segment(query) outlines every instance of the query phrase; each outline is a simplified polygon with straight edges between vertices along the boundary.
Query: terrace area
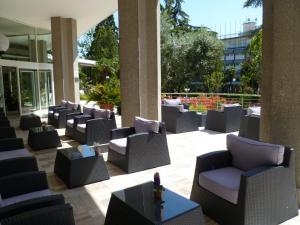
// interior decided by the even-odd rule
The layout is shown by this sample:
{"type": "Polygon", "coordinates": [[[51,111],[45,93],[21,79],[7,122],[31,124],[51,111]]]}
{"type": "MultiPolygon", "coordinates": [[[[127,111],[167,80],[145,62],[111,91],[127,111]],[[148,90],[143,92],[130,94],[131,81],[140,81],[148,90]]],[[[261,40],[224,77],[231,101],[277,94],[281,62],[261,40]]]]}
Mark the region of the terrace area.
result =
{"type": "MultiPolygon", "coordinates": [[[[109,180],[104,181],[69,190],[64,184],[54,173],[54,162],[57,149],[60,149],[78,145],[78,143],[66,137],[64,129],[57,129],[62,142],[62,147],[32,152],[36,157],[38,161],[39,169],[47,172],[48,181],[51,189],[56,193],[62,193],[68,202],[73,206],[75,221],[77,225],[97,225],[104,224],[107,209],[110,197],[112,192],[143,183],[152,180],[155,172],[161,173],[161,181],[165,187],[187,198],[190,197],[196,161],[197,156],[213,151],[226,149],[226,134],[206,130],[201,126],[198,131],[176,134],[168,133],[167,137],[171,161],[170,165],[165,166],[130,174],[126,174],[118,168],[110,163],[106,162],[110,176],[109,180]]],[[[12,126],[16,127],[17,136],[23,138],[25,143],[27,143],[28,131],[19,130],[19,117],[16,116],[8,118],[12,121],[12,126]]],[[[283,225],[296,225],[300,224],[300,215],[282,224],[283,225]]],[[[216,225],[218,224],[205,216],[205,225],[216,225]]],[[[117,127],[121,127],[121,117],[117,115],[117,127]]],[[[105,160],[107,159],[107,153],[103,153],[105,160]]]]}

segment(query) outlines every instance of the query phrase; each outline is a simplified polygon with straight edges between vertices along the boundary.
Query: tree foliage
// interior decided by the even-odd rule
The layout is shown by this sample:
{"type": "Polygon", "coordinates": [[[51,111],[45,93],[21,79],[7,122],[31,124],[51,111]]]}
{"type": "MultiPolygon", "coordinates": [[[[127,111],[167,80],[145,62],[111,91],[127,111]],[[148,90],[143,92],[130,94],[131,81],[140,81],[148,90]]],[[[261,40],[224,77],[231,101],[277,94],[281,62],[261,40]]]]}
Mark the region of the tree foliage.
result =
{"type": "Polygon", "coordinates": [[[244,2],[244,7],[261,7],[263,4],[263,0],[246,0],[245,4],[244,2]]]}
{"type": "Polygon", "coordinates": [[[224,84],[224,73],[219,71],[215,71],[211,73],[213,74],[207,75],[204,78],[204,82],[207,87],[209,92],[213,92],[216,93],[220,92],[220,91],[224,84]]]}
{"type": "Polygon", "coordinates": [[[262,28],[252,39],[248,47],[247,46],[246,54],[247,60],[242,64],[241,77],[241,91],[245,93],[255,93],[259,87],[261,81],[262,73],[262,28]]]}
{"type": "Polygon", "coordinates": [[[161,45],[162,67],[162,90],[165,92],[178,92],[183,91],[185,87],[189,86],[192,81],[202,81],[205,75],[211,74],[215,71],[220,71],[222,68],[221,57],[223,53],[223,43],[217,39],[214,33],[210,32],[203,28],[188,32],[184,31],[178,31],[177,35],[174,35],[173,31],[174,27],[172,23],[172,20],[165,11],[161,16],[161,45]]]}

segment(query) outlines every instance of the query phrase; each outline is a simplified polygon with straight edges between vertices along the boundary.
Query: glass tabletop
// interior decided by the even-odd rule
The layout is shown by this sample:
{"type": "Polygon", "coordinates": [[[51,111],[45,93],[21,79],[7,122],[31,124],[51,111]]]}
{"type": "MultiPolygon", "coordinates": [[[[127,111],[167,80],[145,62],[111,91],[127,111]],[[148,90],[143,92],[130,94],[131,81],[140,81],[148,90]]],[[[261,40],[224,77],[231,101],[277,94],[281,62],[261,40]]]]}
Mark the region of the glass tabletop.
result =
{"type": "Polygon", "coordinates": [[[31,131],[35,133],[47,132],[57,130],[52,126],[51,125],[49,126],[36,127],[30,128],[30,132],[31,131]]]}
{"type": "Polygon", "coordinates": [[[72,160],[77,159],[83,158],[94,157],[96,156],[95,150],[87,145],[80,145],[78,146],[60,150],[58,150],[68,158],[72,160]]]}
{"type": "Polygon", "coordinates": [[[165,222],[176,217],[181,215],[198,207],[200,205],[175,193],[165,188],[165,191],[163,191],[163,202],[159,202],[155,201],[154,197],[153,188],[153,182],[149,182],[123,190],[115,192],[112,194],[148,219],[152,222],[156,224],[157,223],[165,222]]]}

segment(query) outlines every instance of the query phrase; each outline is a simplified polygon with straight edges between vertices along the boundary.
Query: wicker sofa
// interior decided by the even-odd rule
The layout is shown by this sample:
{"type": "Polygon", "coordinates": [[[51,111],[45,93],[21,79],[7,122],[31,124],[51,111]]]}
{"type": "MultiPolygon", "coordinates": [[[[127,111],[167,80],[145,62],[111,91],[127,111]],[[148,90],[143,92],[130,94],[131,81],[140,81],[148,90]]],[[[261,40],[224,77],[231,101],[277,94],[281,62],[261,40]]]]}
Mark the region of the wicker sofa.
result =
{"type": "Polygon", "coordinates": [[[72,208],[70,205],[65,203],[64,197],[60,194],[61,195],[52,195],[30,199],[14,204],[3,207],[0,207],[0,223],[3,225],[42,225],[75,225],[72,208]]]}
{"type": "Polygon", "coordinates": [[[10,138],[6,139],[1,139],[0,142],[0,177],[2,177],[22,172],[38,171],[38,167],[37,162],[35,158],[28,150],[24,148],[23,140],[20,138],[10,138]]]}
{"type": "Polygon", "coordinates": [[[180,108],[176,106],[166,105],[162,105],[162,122],[164,122],[166,127],[166,130],[173,133],[181,133],[186,132],[197,131],[198,129],[198,120],[196,112],[192,111],[184,110],[180,110],[180,108]]]}
{"type": "Polygon", "coordinates": [[[61,105],[59,106],[50,106],[48,109],[48,124],[51,125],[55,126],[57,128],[64,128],[66,127],[67,117],[68,114],[73,113],[79,112],[80,114],[81,108],[80,104],[78,104],[71,102],[67,101],[69,102],[62,101],[61,105]]]}
{"type": "Polygon", "coordinates": [[[1,139],[10,138],[16,138],[16,134],[15,129],[14,127],[0,127],[0,141],[1,139]]]}
{"type": "Polygon", "coordinates": [[[260,130],[260,116],[258,115],[246,115],[241,118],[241,120],[239,132],[239,136],[255,140],[259,140],[260,130]]]}
{"type": "Polygon", "coordinates": [[[290,148],[278,145],[273,145],[252,140],[232,135],[227,135],[227,145],[228,151],[219,151],[206,154],[198,157],[196,165],[193,184],[191,194],[191,200],[200,203],[205,214],[212,218],[221,225],[276,225],[298,215],[297,197],[296,192],[294,160],[294,151],[290,148]]]}
{"type": "Polygon", "coordinates": [[[100,144],[108,143],[110,139],[110,131],[116,128],[116,123],[115,116],[114,112],[107,110],[102,109],[84,108],[84,111],[82,115],[77,115],[73,113],[67,116],[66,135],[77,141],[82,144],[94,145],[95,143],[100,144]]]}
{"type": "Polygon", "coordinates": [[[208,110],[206,119],[205,128],[205,129],[224,133],[233,132],[238,131],[240,126],[240,121],[243,114],[244,116],[244,112],[241,106],[224,106],[224,108],[222,111],[212,110],[208,110]]]}
{"type": "MultiPolygon", "coordinates": [[[[159,123],[157,120],[157,131],[155,127],[155,132],[151,131],[147,128],[140,128],[140,126],[135,123],[134,127],[115,129],[111,131],[111,140],[109,144],[108,158],[108,162],[112,163],[120,168],[127,173],[131,173],[166,165],[170,164],[170,159],[166,135],[166,129],[164,123],[159,123]]],[[[139,118],[143,120],[145,119],[139,118]]]]}

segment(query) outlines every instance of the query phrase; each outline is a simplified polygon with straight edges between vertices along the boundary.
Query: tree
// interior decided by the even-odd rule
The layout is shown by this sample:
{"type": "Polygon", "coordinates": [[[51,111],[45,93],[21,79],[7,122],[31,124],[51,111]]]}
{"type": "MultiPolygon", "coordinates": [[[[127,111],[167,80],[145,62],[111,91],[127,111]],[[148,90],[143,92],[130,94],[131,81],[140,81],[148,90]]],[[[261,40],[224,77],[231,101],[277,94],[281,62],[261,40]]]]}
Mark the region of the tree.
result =
{"type": "Polygon", "coordinates": [[[176,33],[180,30],[183,31],[189,31],[190,29],[188,22],[189,24],[189,18],[188,14],[184,12],[182,8],[182,4],[184,3],[184,0],[164,0],[164,5],[165,6],[161,5],[161,11],[170,17],[170,21],[171,23],[174,27],[173,32],[176,33]]]}
{"type": "Polygon", "coordinates": [[[260,85],[262,74],[262,29],[260,29],[258,33],[253,37],[246,51],[247,60],[242,64],[241,77],[241,91],[244,93],[255,93],[258,89],[260,85]]]}
{"type": "Polygon", "coordinates": [[[224,83],[223,84],[224,78],[224,73],[222,72],[216,71],[211,74],[204,77],[204,82],[206,86],[207,87],[209,92],[215,92],[215,93],[219,92],[222,87],[223,87],[224,83]]]}
{"type": "Polygon", "coordinates": [[[196,31],[185,32],[179,31],[178,35],[173,35],[172,31],[173,27],[170,17],[169,17],[166,12],[161,15],[161,45],[162,67],[162,90],[166,92],[178,92],[183,91],[185,87],[190,86],[191,81],[203,81],[204,74],[210,74],[214,71],[218,71],[222,69],[221,62],[221,57],[223,53],[223,45],[221,41],[217,40],[216,36],[205,29],[199,29],[196,31]]]}
{"type": "Polygon", "coordinates": [[[263,0],[246,0],[245,4],[244,2],[244,7],[261,7],[263,4],[263,0]]]}

